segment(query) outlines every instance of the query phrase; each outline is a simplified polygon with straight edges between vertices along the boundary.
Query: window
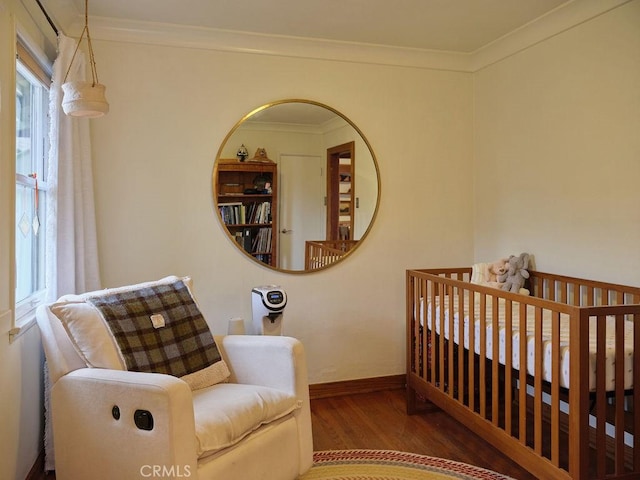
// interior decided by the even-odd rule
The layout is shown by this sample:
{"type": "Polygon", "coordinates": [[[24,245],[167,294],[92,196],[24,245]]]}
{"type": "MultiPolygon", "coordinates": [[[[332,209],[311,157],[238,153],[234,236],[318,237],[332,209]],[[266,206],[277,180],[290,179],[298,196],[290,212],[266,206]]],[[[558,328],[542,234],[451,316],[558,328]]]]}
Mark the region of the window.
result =
{"type": "Polygon", "coordinates": [[[45,262],[47,218],[46,220],[48,150],[49,146],[48,136],[49,80],[44,72],[25,48],[18,42],[18,54],[16,62],[16,142],[15,239],[15,290],[16,324],[24,320],[44,298],[46,290],[45,279],[45,262]]]}

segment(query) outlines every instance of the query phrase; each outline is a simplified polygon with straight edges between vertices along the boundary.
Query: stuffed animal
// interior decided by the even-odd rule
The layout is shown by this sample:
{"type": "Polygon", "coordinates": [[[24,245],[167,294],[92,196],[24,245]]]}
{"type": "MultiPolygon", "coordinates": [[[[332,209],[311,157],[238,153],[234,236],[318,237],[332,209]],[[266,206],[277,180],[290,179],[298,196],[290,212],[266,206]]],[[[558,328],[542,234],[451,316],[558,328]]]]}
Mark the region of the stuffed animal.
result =
{"type": "Polygon", "coordinates": [[[529,254],[523,253],[518,256],[511,255],[508,260],[508,268],[506,272],[498,276],[498,281],[503,283],[501,289],[515,293],[529,293],[523,287],[526,279],[530,277],[528,270],[529,254]]]}
{"type": "Polygon", "coordinates": [[[504,259],[497,260],[491,263],[484,264],[483,285],[489,286],[497,288],[502,288],[502,283],[498,279],[498,277],[506,273],[508,266],[508,258],[502,258],[504,259]]]}

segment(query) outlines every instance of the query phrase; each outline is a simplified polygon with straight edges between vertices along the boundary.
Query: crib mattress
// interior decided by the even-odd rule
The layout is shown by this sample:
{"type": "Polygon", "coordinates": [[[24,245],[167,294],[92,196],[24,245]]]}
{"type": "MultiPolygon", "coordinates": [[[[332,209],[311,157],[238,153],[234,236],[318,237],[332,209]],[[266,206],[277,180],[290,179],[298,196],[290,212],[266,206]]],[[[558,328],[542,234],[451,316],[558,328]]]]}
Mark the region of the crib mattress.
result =
{"type": "MultiPolygon", "coordinates": [[[[615,385],[615,317],[606,317],[606,340],[605,383],[607,391],[613,390],[615,385]]],[[[551,312],[543,309],[542,348],[542,374],[544,381],[552,382],[552,331],[551,312]]],[[[565,314],[560,314],[560,386],[568,389],[570,376],[569,361],[569,317],[565,314]]],[[[465,295],[464,304],[464,348],[469,350],[469,312],[473,311],[474,321],[474,351],[480,354],[480,303],[477,297],[473,303],[473,309],[469,309],[469,298],[465,295]]],[[[624,389],[633,388],[633,322],[625,322],[624,347],[624,389]]],[[[536,354],[534,336],[535,314],[534,309],[527,307],[526,346],[526,366],[528,374],[535,375],[536,354]]],[[[512,328],[511,332],[512,350],[512,366],[519,371],[521,363],[520,359],[519,302],[512,302],[512,328]]],[[[590,321],[589,356],[589,389],[595,392],[596,382],[596,319],[592,317],[590,321]]],[[[507,333],[505,326],[505,299],[498,298],[498,342],[499,363],[505,364],[505,349],[507,333]]],[[[488,297],[486,304],[485,355],[488,359],[493,359],[493,322],[492,303],[488,297]]],[[[453,338],[454,343],[460,345],[459,326],[458,298],[454,295],[453,338]]],[[[449,299],[445,296],[444,319],[444,337],[449,340],[449,299]]],[[[435,297],[436,334],[440,334],[440,299],[435,297]]],[[[427,324],[430,331],[432,328],[431,302],[428,302],[427,315],[427,324]]],[[[420,322],[422,326],[425,318],[420,314],[420,322]]],[[[423,300],[421,300],[420,313],[423,309],[423,300]]]]}

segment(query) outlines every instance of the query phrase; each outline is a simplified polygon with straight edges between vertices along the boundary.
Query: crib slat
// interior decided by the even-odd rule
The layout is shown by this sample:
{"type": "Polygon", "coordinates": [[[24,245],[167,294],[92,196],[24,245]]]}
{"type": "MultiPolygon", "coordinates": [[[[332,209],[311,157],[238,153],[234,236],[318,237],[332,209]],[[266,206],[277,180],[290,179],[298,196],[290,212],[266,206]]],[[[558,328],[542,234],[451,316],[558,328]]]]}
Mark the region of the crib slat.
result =
{"type": "Polygon", "coordinates": [[[600,316],[596,317],[597,324],[596,329],[596,430],[596,442],[597,470],[599,478],[603,478],[606,472],[606,435],[605,431],[606,425],[606,386],[605,369],[606,351],[605,347],[606,325],[606,317],[600,316]]]}
{"type": "Polygon", "coordinates": [[[426,279],[420,279],[421,290],[418,299],[424,298],[421,310],[422,320],[422,331],[421,340],[421,345],[419,351],[416,353],[418,357],[422,354],[422,369],[421,376],[426,380],[430,378],[430,373],[432,366],[430,361],[429,363],[429,357],[431,350],[431,332],[427,329],[428,320],[427,302],[431,300],[429,297],[428,286],[426,279]]]}
{"type": "Polygon", "coordinates": [[[468,297],[468,290],[464,289],[460,289],[458,296],[458,313],[459,311],[458,332],[459,343],[458,352],[458,400],[463,403],[464,399],[465,389],[464,366],[464,350],[463,346],[464,332],[464,321],[461,320],[465,318],[464,307],[464,299],[468,297]]]}
{"type": "MultiPolygon", "coordinates": [[[[640,471],[640,395],[634,394],[633,397],[633,433],[633,467],[634,471],[640,471]]],[[[634,314],[633,317],[634,352],[639,352],[640,352],[640,314],[634,314]]],[[[640,368],[634,368],[639,364],[635,359],[635,353],[634,354],[634,360],[633,383],[635,390],[640,384],[640,368]]],[[[640,303],[640,297],[634,295],[634,303],[640,303]]]]}
{"type": "MultiPolygon", "coordinates": [[[[413,309],[416,319],[414,325],[414,341],[413,338],[411,347],[414,348],[413,357],[414,367],[417,374],[426,379],[426,371],[428,367],[425,361],[425,349],[427,333],[426,324],[426,309],[414,304],[413,309]],[[424,325],[422,331],[422,335],[420,335],[420,325],[424,325]]],[[[419,280],[413,279],[414,299],[424,299],[424,304],[426,304],[426,282],[423,278],[419,280]]]]}
{"type": "Polygon", "coordinates": [[[420,282],[417,282],[412,276],[407,276],[407,318],[412,318],[414,322],[407,321],[407,328],[410,328],[412,333],[407,339],[407,347],[410,353],[410,357],[408,361],[410,362],[411,371],[420,374],[420,353],[419,343],[423,341],[420,337],[420,319],[421,312],[413,307],[413,298],[419,298],[420,293],[419,286],[420,282]]]}
{"type": "MultiPolygon", "coordinates": [[[[440,306],[438,320],[439,330],[440,334],[438,336],[438,361],[439,369],[437,381],[438,381],[440,390],[444,392],[445,390],[445,371],[446,361],[444,339],[445,339],[444,330],[445,313],[444,290],[443,285],[439,285],[439,292],[438,290],[439,300],[438,305],[440,306]]],[[[437,331],[435,327],[433,331],[437,331]]]]}
{"type": "MultiPolygon", "coordinates": [[[[483,360],[486,359],[486,294],[480,293],[480,313],[479,317],[480,329],[480,350],[479,354],[480,362],[479,368],[480,376],[479,380],[480,396],[480,414],[482,418],[486,419],[486,387],[487,383],[486,378],[486,362],[483,360]]],[[[470,351],[474,349],[474,345],[470,345],[470,351]]]]}
{"type": "Polygon", "coordinates": [[[552,335],[551,344],[558,347],[552,348],[551,375],[551,460],[554,465],[559,466],[560,462],[560,346],[560,313],[553,310],[551,319],[552,325],[552,335]]]}
{"type": "Polygon", "coordinates": [[[527,394],[526,390],[527,384],[527,307],[525,303],[520,303],[519,314],[519,375],[519,442],[526,445],[527,433],[527,413],[526,408],[527,394]]]}
{"type": "Polygon", "coordinates": [[[551,278],[548,282],[548,292],[549,290],[548,296],[549,294],[548,299],[556,302],[558,294],[558,289],[557,291],[558,286],[557,282],[552,279],[551,278]]]}
{"type": "Polygon", "coordinates": [[[588,323],[588,316],[582,313],[578,314],[574,313],[569,319],[570,325],[570,364],[569,409],[569,443],[575,447],[569,451],[569,472],[572,478],[586,478],[588,469],[588,457],[589,451],[587,427],[588,419],[588,386],[581,382],[586,372],[585,366],[589,361],[587,345],[583,343],[588,336],[588,330],[582,322],[588,323]]]}
{"type": "Polygon", "coordinates": [[[499,317],[498,296],[492,296],[492,313],[491,317],[492,327],[492,398],[492,423],[497,426],[499,425],[499,341],[499,327],[498,323],[499,317]]]}
{"type": "MultiPolygon", "coordinates": [[[[455,393],[454,368],[454,316],[455,318],[454,309],[454,295],[455,287],[451,287],[448,297],[448,308],[449,312],[448,319],[448,325],[449,339],[447,343],[448,349],[447,359],[448,383],[449,396],[453,398],[455,393]]],[[[440,333],[444,334],[443,329],[440,333]]]]}
{"type": "Polygon", "coordinates": [[[504,410],[504,420],[505,424],[504,429],[509,436],[513,435],[512,416],[512,390],[513,348],[513,306],[511,300],[506,300],[505,304],[505,382],[504,389],[505,393],[504,410]]]}
{"type": "MultiPolygon", "coordinates": [[[[423,341],[420,335],[420,322],[423,316],[423,312],[413,303],[413,299],[418,298],[424,298],[423,293],[420,287],[424,281],[417,281],[412,277],[410,277],[411,285],[411,291],[414,298],[410,300],[411,304],[407,306],[413,310],[407,314],[413,315],[414,321],[412,325],[413,329],[413,334],[408,348],[412,348],[412,370],[422,376],[420,369],[420,347],[423,341]]],[[[426,367],[423,362],[423,371],[426,367]]]]}
{"type": "MultiPolygon", "coordinates": [[[[542,455],[542,381],[543,363],[542,358],[543,354],[542,333],[543,328],[542,321],[542,308],[535,306],[535,330],[534,339],[535,364],[534,387],[534,449],[537,454],[542,455]]],[[[526,369],[526,361],[522,367],[526,369]]]]}
{"type": "Polygon", "coordinates": [[[582,286],[576,284],[573,290],[573,305],[577,306],[578,307],[583,304],[582,303],[582,286]]]}
{"type": "MultiPolygon", "coordinates": [[[[423,350],[425,357],[425,361],[424,365],[428,365],[428,376],[424,378],[432,384],[435,385],[437,381],[436,378],[436,372],[434,365],[437,360],[434,358],[437,354],[435,330],[437,318],[436,317],[435,300],[436,296],[435,285],[430,281],[429,300],[431,306],[429,316],[430,324],[425,320],[423,327],[424,332],[428,331],[428,337],[425,334],[425,347],[423,350]],[[429,324],[431,327],[429,331],[428,328],[429,324]]],[[[423,305],[423,310],[426,312],[428,308],[427,304],[423,305]]],[[[425,369],[427,371],[426,366],[425,369]]]]}
{"type": "Polygon", "coordinates": [[[476,292],[470,291],[469,293],[468,308],[466,314],[469,319],[469,324],[468,328],[469,336],[469,350],[468,359],[469,381],[468,397],[469,399],[469,408],[472,412],[476,411],[475,393],[476,391],[476,371],[474,358],[475,338],[475,298],[476,292]]]}
{"type": "Polygon", "coordinates": [[[615,473],[623,473],[625,469],[625,457],[624,453],[625,449],[624,440],[625,423],[624,400],[624,379],[625,373],[624,364],[625,350],[624,346],[625,326],[624,324],[625,320],[623,315],[615,315],[615,377],[615,401],[614,405],[615,411],[615,473]]]}
{"type": "Polygon", "coordinates": [[[594,301],[595,297],[595,288],[593,287],[586,287],[587,293],[587,305],[591,306],[595,305],[594,301]]]}

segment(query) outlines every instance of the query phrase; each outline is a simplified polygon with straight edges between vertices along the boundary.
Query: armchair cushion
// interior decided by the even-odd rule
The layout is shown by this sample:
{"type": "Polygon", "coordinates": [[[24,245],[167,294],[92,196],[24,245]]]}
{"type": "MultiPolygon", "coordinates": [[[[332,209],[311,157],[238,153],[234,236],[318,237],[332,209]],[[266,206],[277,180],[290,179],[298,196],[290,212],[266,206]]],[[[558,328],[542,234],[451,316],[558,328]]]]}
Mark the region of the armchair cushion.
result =
{"type": "Polygon", "coordinates": [[[201,458],[237,443],[259,427],[283,417],[302,406],[296,396],[281,390],[262,386],[227,383],[223,383],[193,392],[194,415],[197,441],[197,456],[201,458]]]}
{"type": "Polygon", "coordinates": [[[194,390],[210,386],[228,379],[230,372],[220,354],[207,324],[199,310],[185,282],[177,277],[167,277],[158,281],[89,293],[81,296],[72,296],[52,306],[51,310],[61,321],[79,355],[92,367],[169,374],[182,378],[194,390]]]}

